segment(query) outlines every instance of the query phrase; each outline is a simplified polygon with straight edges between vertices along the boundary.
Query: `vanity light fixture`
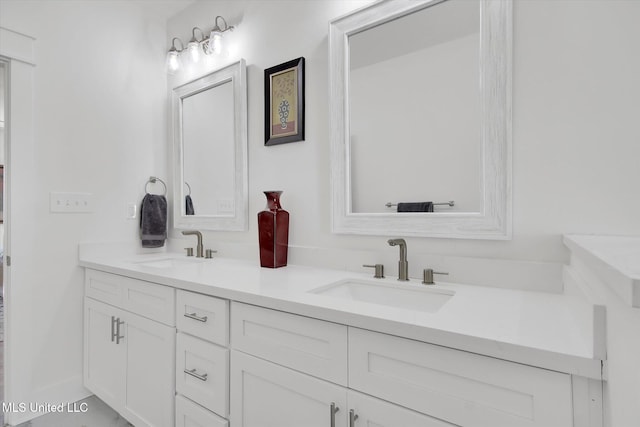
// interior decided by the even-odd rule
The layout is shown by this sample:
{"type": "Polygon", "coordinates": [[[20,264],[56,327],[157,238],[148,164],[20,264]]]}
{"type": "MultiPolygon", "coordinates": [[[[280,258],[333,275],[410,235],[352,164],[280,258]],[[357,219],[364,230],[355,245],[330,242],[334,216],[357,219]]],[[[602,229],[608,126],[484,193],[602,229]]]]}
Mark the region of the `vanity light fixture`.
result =
{"type": "Polygon", "coordinates": [[[198,27],[194,27],[192,30],[192,36],[191,40],[187,43],[187,49],[190,59],[194,63],[198,63],[200,56],[200,43],[205,39],[203,31],[198,27]],[[196,36],[196,30],[200,31],[201,38],[198,40],[196,36]]]}
{"type": "Polygon", "coordinates": [[[168,73],[175,74],[179,70],[181,66],[181,62],[180,53],[184,50],[184,46],[182,42],[179,38],[175,37],[172,40],[172,45],[169,51],[168,51],[166,64],[168,73]],[[180,42],[180,49],[176,49],[176,41],[180,42]]]}
{"type": "Polygon", "coordinates": [[[216,16],[213,29],[210,31],[210,35],[205,38],[203,30],[198,27],[192,28],[192,37],[185,48],[181,40],[175,36],[172,40],[172,46],[168,52],[167,57],[167,72],[174,75],[181,67],[181,53],[186,50],[190,62],[197,63],[200,58],[201,51],[208,55],[223,53],[223,33],[229,31],[233,31],[234,27],[227,24],[226,20],[221,16],[216,16]],[[180,49],[176,49],[176,41],[180,42],[180,49]],[[196,35],[196,31],[200,31],[200,40],[196,35]]]}
{"type": "Polygon", "coordinates": [[[227,31],[233,31],[234,26],[229,26],[226,21],[222,16],[216,16],[215,20],[214,27],[211,31],[208,41],[206,50],[208,54],[219,54],[222,52],[223,44],[223,33],[227,31]],[[223,25],[222,28],[219,24],[219,19],[223,25]]]}

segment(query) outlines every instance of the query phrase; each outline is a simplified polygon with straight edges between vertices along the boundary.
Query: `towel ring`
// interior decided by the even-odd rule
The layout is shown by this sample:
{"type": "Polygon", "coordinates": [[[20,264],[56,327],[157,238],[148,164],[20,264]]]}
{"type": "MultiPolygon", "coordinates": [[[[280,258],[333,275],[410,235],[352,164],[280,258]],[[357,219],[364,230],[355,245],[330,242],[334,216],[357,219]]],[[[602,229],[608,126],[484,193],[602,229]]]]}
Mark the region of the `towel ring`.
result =
{"type": "Polygon", "coordinates": [[[152,176],[150,176],[148,181],[146,182],[145,187],[145,193],[149,193],[148,188],[147,188],[150,183],[153,184],[154,184],[158,181],[163,185],[164,189],[163,196],[166,196],[167,192],[167,187],[164,181],[159,178],[152,176]]]}
{"type": "Polygon", "coordinates": [[[191,196],[192,191],[190,185],[185,181],[184,183],[187,187],[189,192],[188,191],[188,196],[191,196]]]}

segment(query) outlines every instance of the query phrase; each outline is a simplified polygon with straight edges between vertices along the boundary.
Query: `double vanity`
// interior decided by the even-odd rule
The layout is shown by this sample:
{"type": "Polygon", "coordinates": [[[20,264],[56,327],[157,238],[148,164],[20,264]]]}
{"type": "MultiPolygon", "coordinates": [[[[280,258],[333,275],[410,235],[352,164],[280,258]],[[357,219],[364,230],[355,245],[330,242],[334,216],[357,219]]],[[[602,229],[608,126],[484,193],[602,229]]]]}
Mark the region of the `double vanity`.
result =
{"type": "Polygon", "coordinates": [[[266,270],[249,261],[224,258],[203,259],[170,253],[134,254],[99,246],[81,248],[80,263],[86,269],[84,385],[136,426],[329,427],[506,426],[599,426],[602,421],[603,348],[596,306],[573,296],[444,283],[427,286],[414,279],[401,283],[394,278],[376,279],[366,274],[298,266],[266,270]]]}

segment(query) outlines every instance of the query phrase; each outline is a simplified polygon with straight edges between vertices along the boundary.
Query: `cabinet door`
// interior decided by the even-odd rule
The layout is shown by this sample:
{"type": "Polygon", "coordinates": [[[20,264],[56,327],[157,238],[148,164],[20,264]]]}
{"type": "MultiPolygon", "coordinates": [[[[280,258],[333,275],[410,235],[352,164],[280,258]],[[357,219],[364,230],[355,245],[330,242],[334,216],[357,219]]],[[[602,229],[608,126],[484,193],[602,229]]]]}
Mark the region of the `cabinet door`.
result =
{"type": "Polygon", "coordinates": [[[123,415],[131,422],[137,426],[171,427],[174,423],[175,355],[175,329],[131,313],[126,313],[125,322],[121,329],[122,342],[126,343],[126,389],[123,415]]]}
{"type": "Polygon", "coordinates": [[[125,391],[125,343],[116,344],[112,339],[115,324],[111,321],[123,316],[124,312],[108,305],[85,297],[84,318],[84,385],[106,403],[116,409],[121,407],[121,401],[125,391]]]}
{"type": "Polygon", "coordinates": [[[335,414],[335,427],[347,427],[346,389],[324,381],[308,376],[237,351],[232,351],[231,362],[231,412],[230,419],[232,427],[331,427],[331,404],[334,403],[338,410],[335,414]]]}
{"type": "Polygon", "coordinates": [[[348,393],[348,407],[351,412],[352,409],[357,416],[353,427],[455,427],[454,425],[405,408],[400,406],[383,401],[361,393],[355,392],[350,390],[348,393]]]}

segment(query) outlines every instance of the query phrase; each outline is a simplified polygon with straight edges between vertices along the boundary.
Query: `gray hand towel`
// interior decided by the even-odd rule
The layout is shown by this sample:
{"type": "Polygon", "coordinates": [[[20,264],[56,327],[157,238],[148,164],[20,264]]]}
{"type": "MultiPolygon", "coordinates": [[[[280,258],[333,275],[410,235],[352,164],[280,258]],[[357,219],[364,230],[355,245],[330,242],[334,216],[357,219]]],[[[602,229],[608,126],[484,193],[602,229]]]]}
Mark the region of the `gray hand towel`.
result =
{"type": "Polygon", "coordinates": [[[398,203],[397,208],[397,212],[433,212],[433,202],[405,202],[403,203],[398,203]]]}
{"type": "Polygon", "coordinates": [[[164,246],[164,242],[167,236],[167,203],[166,198],[162,195],[158,195],[146,194],[142,201],[140,213],[140,235],[142,242],[142,247],[149,248],[156,248],[164,246]]]}
{"type": "Polygon", "coordinates": [[[187,195],[185,198],[185,203],[186,215],[195,215],[195,213],[192,199],[190,195],[187,195]]]}

